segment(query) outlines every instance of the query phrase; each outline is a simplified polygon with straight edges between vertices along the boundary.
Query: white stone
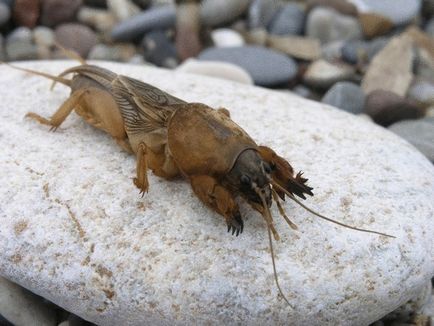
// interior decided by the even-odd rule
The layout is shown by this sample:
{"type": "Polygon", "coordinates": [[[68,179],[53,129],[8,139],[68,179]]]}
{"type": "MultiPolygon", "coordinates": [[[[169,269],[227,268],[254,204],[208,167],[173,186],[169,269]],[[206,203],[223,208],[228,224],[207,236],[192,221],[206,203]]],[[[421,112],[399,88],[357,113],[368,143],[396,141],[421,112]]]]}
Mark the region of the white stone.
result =
{"type": "Polygon", "coordinates": [[[189,73],[219,78],[233,81],[249,85],[253,85],[253,80],[247,71],[239,66],[234,64],[217,61],[200,61],[196,59],[188,59],[176,68],[177,71],[184,73],[189,73]]]}
{"type": "Polygon", "coordinates": [[[230,47],[241,46],[245,44],[245,42],[242,36],[237,32],[231,29],[225,28],[219,28],[221,29],[216,29],[211,32],[211,37],[213,41],[215,46],[220,47],[230,47]]]}
{"type": "MultiPolygon", "coordinates": [[[[0,81],[5,87],[0,88],[0,147],[2,151],[0,166],[0,274],[26,287],[85,319],[101,325],[221,324],[368,325],[420,294],[434,273],[434,227],[433,222],[434,166],[410,145],[393,134],[362,119],[321,104],[257,87],[152,68],[109,63],[98,63],[114,71],[146,81],[188,101],[203,102],[214,107],[227,106],[235,120],[259,143],[269,145],[291,162],[296,170],[303,169],[316,195],[305,203],[325,214],[350,224],[394,234],[395,239],[349,230],[318,219],[289,201],[283,205],[300,230],[290,230],[273,205],[272,212],[282,240],[275,244],[276,262],[281,286],[295,309],[290,308],[280,299],[274,282],[265,226],[260,216],[245,205],[241,207],[245,220],[244,234],[237,238],[228,234],[223,218],[213,213],[198,200],[185,180],[166,181],[150,174],[150,191],[141,199],[131,179],[135,170],[135,159],[120,150],[110,137],[86,124],[73,113],[56,133],[50,133],[47,127],[23,118],[30,109],[48,117],[68,97],[69,90],[61,87],[49,92],[50,81],[0,66],[0,81]]],[[[76,62],[27,62],[26,67],[57,74],[76,62]]]]}
{"type": "Polygon", "coordinates": [[[107,0],[107,5],[109,9],[116,17],[119,21],[123,21],[128,19],[140,13],[140,8],[131,1],[129,0],[107,0]]]}

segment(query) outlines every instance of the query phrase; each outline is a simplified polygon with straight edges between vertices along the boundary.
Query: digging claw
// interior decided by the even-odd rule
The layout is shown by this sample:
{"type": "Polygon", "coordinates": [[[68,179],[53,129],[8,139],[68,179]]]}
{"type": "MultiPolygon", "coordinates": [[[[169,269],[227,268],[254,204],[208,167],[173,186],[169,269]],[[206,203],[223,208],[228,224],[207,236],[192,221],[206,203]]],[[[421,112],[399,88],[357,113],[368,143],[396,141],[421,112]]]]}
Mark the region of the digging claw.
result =
{"type": "Polygon", "coordinates": [[[242,220],[240,215],[239,214],[235,216],[228,221],[228,231],[229,233],[232,229],[232,235],[234,235],[238,236],[243,232],[244,224],[242,220]]]}

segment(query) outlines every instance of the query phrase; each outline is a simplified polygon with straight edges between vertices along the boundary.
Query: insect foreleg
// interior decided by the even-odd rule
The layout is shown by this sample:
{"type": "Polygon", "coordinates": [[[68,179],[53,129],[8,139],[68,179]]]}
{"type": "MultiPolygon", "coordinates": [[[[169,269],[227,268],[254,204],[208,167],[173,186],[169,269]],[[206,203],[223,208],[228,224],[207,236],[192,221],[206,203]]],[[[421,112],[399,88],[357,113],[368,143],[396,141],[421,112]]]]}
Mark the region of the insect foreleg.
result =
{"type": "Polygon", "coordinates": [[[143,197],[146,192],[148,191],[149,185],[148,179],[147,176],[147,168],[148,170],[147,161],[148,149],[146,145],[142,142],[141,142],[138,147],[137,154],[137,162],[136,169],[137,177],[133,180],[135,185],[140,189],[140,193],[143,197]]]}
{"type": "Polygon", "coordinates": [[[192,189],[199,199],[209,207],[221,215],[225,217],[228,227],[228,232],[232,230],[232,234],[236,233],[237,237],[243,230],[243,222],[240,214],[238,205],[235,201],[233,195],[226,189],[222,186],[212,177],[204,175],[197,176],[191,176],[190,178],[192,189]]]}

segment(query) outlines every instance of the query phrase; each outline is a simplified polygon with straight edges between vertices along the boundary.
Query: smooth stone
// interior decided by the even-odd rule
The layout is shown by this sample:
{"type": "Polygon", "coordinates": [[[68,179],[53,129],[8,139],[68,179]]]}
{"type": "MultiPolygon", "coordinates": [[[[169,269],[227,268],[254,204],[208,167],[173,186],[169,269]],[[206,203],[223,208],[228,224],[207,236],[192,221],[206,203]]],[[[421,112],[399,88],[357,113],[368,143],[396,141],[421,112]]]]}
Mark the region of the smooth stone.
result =
{"type": "Polygon", "coordinates": [[[188,59],[176,68],[176,72],[177,71],[184,73],[190,73],[207,76],[220,78],[233,81],[244,84],[253,85],[253,80],[247,71],[240,67],[240,66],[229,63],[222,62],[204,61],[200,61],[196,59],[188,59]]]}
{"type": "Polygon", "coordinates": [[[214,46],[219,47],[236,47],[243,46],[245,43],[244,38],[237,32],[231,29],[227,28],[218,28],[220,29],[216,29],[211,32],[211,38],[214,44],[214,46]]]}
{"type": "Polygon", "coordinates": [[[337,82],[341,81],[350,80],[354,77],[354,69],[352,66],[341,63],[331,63],[322,59],[310,63],[303,77],[303,82],[312,87],[323,89],[327,89],[328,88],[337,82]]]}
{"type": "Polygon", "coordinates": [[[200,3],[191,2],[187,3],[181,3],[177,5],[176,13],[175,42],[178,57],[182,61],[192,57],[196,57],[201,51],[203,47],[201,39],[200,7],[200,3]]]}
{"type": "Polygon", "coordinates": [[[108,8],[111,12],[117,19],[119,21],[124,21],[130,18],[135,16],[141,12],[141,10],[139,7],[129,0],[107,0],[107,4],[108,8]]]}
{"type": "Polygon", "coordinates": [[[267,31],[263,28],[256,28],[258,29],[251,30],[247,32],[243,35],[247,43],[250,44],[262,46],[266,46],[268,35],[267,31]]]}
{"type": "Polygon", "coordinates": [[[84,58],[86,58],[91,48],[97,44],[97,37],[95,33],[88,27],[84,25],[76,23],[66,23],[58,26],[55,30],[55,37],[57,42],[66,48],[75,50],[78,54],[84,58]]]}
{"type": "Polygon", "coordinates": [[[408,91],[408,92],[407,96],[412,99],[424,104],[429,105],[434,105],[434,82],[431,82],[427,80],[420,78],[415,80],[414,80],[408,91]]]}
{"type": "Polygon", "coordinates": [[[410,99],[407,99],[389,91],[379,89],[371,92],[366,99],[364,111],[373,118],[375,122],[383,126],[388,126],[398,121],[410,119],[418,119],[424,116],[425,110],[416,102],[410,99]]]}
{"type": "Polygon", "coordinates": [[[38,45],[49,47],[53,46],[55,42],[55,35],[53,30],[47,27],[43,26],[37,26],[33,31],[33,39],[37,46],[38,45]]]}
{"type": "Polygon", "coordinates": [[[367,55],[370,62],[379,52],[385,48],[388,43],[389,43],[390,39],[389,37],[377,37],[367,43],[367,55]]]}
{"type": "Polygon", "coordinates": [[[320,42],[316,39],[312,39],[303,37],[295,36],[269,36],[267,40],[268,46],[277,50],[285,53],[293,57],[298,59],[310,61],[318,59],[321,57],[321,47],[320,42]]]}
{"type": "Polygon", "coordinates": [[[351,41],[346,41],[343,45],[341,51],[342,59],[348,63],[352,64],[356,64],[358,63],[367,61],[368,56],[367,52],[368,44],[366,41],[358,40],[353,40],[351,41]]]}
{"type": "Polygon", "coordinates": [[[346,0],[307,0],[306,2],[308,12],[309,11],[314,8],[319,6],[322,7],[330,7],[344,15],[357,16],[358,12],[356,6],[346,0]]]}
{"type": "Polygon", "coordinates": [[[281,2],[274,0],[253,0],[250,5],[248,9],[247,17],[248,25],[249,29],[266,28],[270,23],[273,18],[281,7],[281,2]]]}
{"type": "Polygon", "coordinates": [[[203,25],[212,27],[221,25],[226,24],[232,22],[247,11],[250,1],[251,0],[221,0],[217,1],[213,0],[203,0],[201,3],[201,20],[203,25]]]}
{"type": "Polygon", "coordinates": [[[321,101],[323,103],[328,104],[348,112],[355,114],[359,114],[363,112],[365,101],[365,96],[362,89],[357,85],[353,83],[349,82],[338,82],[331,87],[324,96],[321,101]]]}
{"type": "Polygon", "coordinates": [[[397,25],[405,24],[409,22],[413,19],[419,14],[421,8],[422,0],[384,0],[380,1],[376,0],[348,0],[357,6],[359,12],[367,13],[366,12],[379,14],[383,16],[387,17],[397,25]]]}
{"type": "Polygon", "coordinates": [[[306,27],[306,36],[313,38],[318,38],[323,44],[326,43],[339,40],[343,40],[362,39],[362,29],[358,20],[351,16],[342,15],[333,9],[322,7],[317,7],[310,11],[307,17],[306,27]]]}
{"type": "Polygon", "coordinates": [[[257,46],[245,46],[243,47],[221,48],[209,48],[203,51],[198,57],[200,60],[209,61],[220,61],[232,63],[245,69],[252,77],[256,85],[267,86],[271,86],[286,83],[293,79],[297,73],[297,65],[294,60],[279,52],[257,46]]]}
{"type": "Polygon", "coordinates": [[[305,85],[299,84],[295,86],[291,91],[292,92],[295,94],[304,98],[309,98],[312,96],[312,92],[310,88],[306,87],[305,85]]]}
{"type": "Polygon", "coordinates": [[[430,161],[434,163],[434,117],[427,117],[422,119],[416,120],[410,120],[398,122],[390,126],[389,129],[396,134],[405,139],[414,146],[426,156],[430,161]]]}
{"type": "Polygon", "coordinates": [[[135,46],[132,44],[118,44],[112,45],[100,44],[96,44],[90,51],[88,57],[89,60],[105,60],[112,61],[129,62],[134,56],[137,52],[135,46]]]}
{"type": "Polygon", "coordinates": [[[323,44],[321,47],[321,55],[324,60],[331,62],[338,62],[342,60],[342,49],[345,43],[344,41],[341,41],[337,40],[339,41],[334,41],[327,43],[323,44]]]}
{"type": "Polygon", "coordinates": [[[103,9],[82,6],[79,10],[77,16],[78,21],[82,23],[90,26],[98,31],[103,32],[110,32],[117,23],[116,17],[110,11],[103,9]]]}
{"type": "Polygon", "coordinates": [[[415,69],[414,67],[415,73],[418,77],[420,77],[425,78],[434,82],[434,57],[433,57],[424,49],[418,49],[416,52],[415,69]]]}
{"type": "Polygon", "coordinates": [[[18,26],[22,26],[30,28],[34,28],[36,25],[40,16],[40,10],[41,0],[15,0],[13,3],[13,20],[18,26]]]}
{"type": "Polygon", "coordinates": [[[39,297],[27,290],[16,284],[11,282],[0,276],[0,314],[11,323],[17,325],[29,325],[52,326],[56,326],[56,313],[53,308],[43,303],[40,297],[39,297]]]}
{"type": "Polygon", "coordinates": [[[428,22],[425,27],[425,32],[432,38],[434,38],[434,17],[432,18],[428,21],[428,22]]]}
{"type": "Polygon", "coordinates": [[[43,0],[41,10],[41,16],[40,20],[42,24],[51,27],[56,26],[60,24],[69,22],[74,21],[77,13],[79,9],[82,4],[82,0],[43,0]]]}
{"type": "Polygon", "coordinates": [[[6,39],[5,46],[6,55],[9,61],[29,60],[36,59],[38,56],[37,48],[33,42],[33,37],[32,32],[29,28],[25,27],[18,27],[8,35],[6,39]]]}
{"type": "Polygon", "coordinates": [[[394,26],[393,22],[385,16],[374,13],[362,13],[358,15],[362,28],[363,32],[366,37],[370,39],[379,36],[384,35],[391,31],[394,26]]]}
{"type": "Polygon", "coordinates": [[[3,3],[0,3],[0,27],[1,27],[6,24],[9,20],[11,15],[11,12],[10,7],[3,3]]]}
{"type": "Polygon", "coordinates": [[[174,44],[172,43],[167,34],[162,31],[153,31],[146,34],[142,40],[141,44],[144,50],[144,59],[158,66],[163,67],[170,68],[174,68],[178,65],[178,61],[176,49],[174,44]]]}
{"type": "Polygon", "coordinates": [[[8,42],[26,42],[31,43],[33,39],[32,31],[29,28],[25,27],[18,27],[8,34],[6,40],[8,42]]]}
{"type": "Polygon", "coordinates": [[[305,21],[305,11],[298,5],[294,3],[289,3],[282,8],[276,15],[271,22],[268,29],[270,34],[277,35],[301,35],[303,32],[305,21]]]}
{"type": "Polygon", "coordinates": [[[111,36],[114,41],[131,41],[141,37],[147,32],[153,29],[164,29],[172,27],[175,25],[176,17],[176,10],[174,6],[169,5],[167,6],[162,6],[149,9],[115,26],[111,32],[111,36]]]}
{"type": "MultiPolygon", "coordinates": [[[[47,127],[22,118],[30,109],[48,117],[67,97],[70,89],[58,87],[54,93],[49,91],[50,81],[1,66],[1,84],[11,85],[10,89],[0,88],[4,110],[0,110],[0,145],[2,152],[0,183],[0,199],[2,211],[0,215],[0,273],[81,317],[99,325],[239,324],[254,325],[286,324],[301,325],[369,325],[403,304],[418,296],[434,273],[432,208],[434,167],[423,155],[397,136],[359,118],[324,105],[295,96],[250,86],[158,69],[110,63],[99,63],[110,70],[153,84],[182,99],[230,109],[233,119],[261,144],[266,144],[291,161],[296,171],[302,168],[316,192],[307,204],[325,214],[350,224],[393,234],[395,239],[345,229],[318,219],[299,207],[286,201],[283,205],[298,225],[299,231],[290,231],[274,205],[271,210],[282,239],[275,246],[277,268],[281,287],[295,308],[291,310],[279,296],[274,282],[265,224],[259,215],[245,205],[242,211],[246,218],[244,232],[238,239],[227,234],[223,218],[212,212],[196,198],[186,180],[168,181],[149,174],[150,190],[142,200],[131,180],[135,172],[135,158],[122,151],[108,135],[87,125],[75,115],[70,116],[56,133],[49,133],[47,127]]],[[[26,62],[25,67],[55,74],[77,64],[72,62],[26,62]]]]}
{"type": "Polygon", "coordinates": [[[411,40],[404,35],[393,37],[390,41],[372,60],[362,80],[362,87],[365,93],[368,94],[375,90],[380,89],[393,92],[398,95],[403,96],[407,93],[408,88],[413,78],[413,48],[411,40]]]}

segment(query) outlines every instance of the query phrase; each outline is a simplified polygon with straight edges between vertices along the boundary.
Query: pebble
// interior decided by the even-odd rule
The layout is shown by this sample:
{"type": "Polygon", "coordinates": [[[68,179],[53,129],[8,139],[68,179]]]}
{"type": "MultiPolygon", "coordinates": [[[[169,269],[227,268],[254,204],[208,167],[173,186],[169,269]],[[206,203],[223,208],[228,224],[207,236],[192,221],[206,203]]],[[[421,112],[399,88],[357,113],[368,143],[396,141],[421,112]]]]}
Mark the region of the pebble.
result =
{"type": "Polygon", "coordinates": [[[147,33],[142,40],[141,44],[144,50],[144,59],[158,66],[168,68],[175,68],[178,64],[178,59],[176,50],[175,46],[171,41],[165,32],[161,31],[152,31],[147,33]]]}
{"type": "Polygon", "coordinates": [[[52,326],[56,326],[56,311],[50,306],[44,304],[41,298],[16,284],[11,282],[4,278],[0,277],[0,314],[11,323],[17,325],[31,325],[52,326]]]}
{"type": "Polygon", "coordinates": [[[268,46],[275,49],[285,53],[293,57],[298,59],[310,61],[315,60],[320,58],[321,54],[321,47],[319,41],[315,39],[308,38],[296,36],[271,36],[267,38],[268,46]]]}
{"type": "Polygon", "coordinates": [[[305,11],[298,5],[294,3],[289,3],[282,8],[276,15],[271,22],[269,26],[269,30],[270,34],[277,35],[301,35],[303,32],[305,21],[305,11]]]}
{"type": "Polygon", "coordinates": [[[306,36],[313,38],[317,38],[324,44],[333,41],[341,40],[362,39],[362,29],[358,20],[351,16],[345,16],[330,8],[321,7],[317,7],[310,11],[307,17],[306,30],[306,36]]]}
{"type": "Polygon", "coordinates": [[[320,6],[321,7],[329,7],[334,9],[344,15],[357,16],[358,12],[357,7],[351,3],[346,0],[307,0],[306,5],[307,3],[307,10],[309,11],[313,8],[320,6]]]}
{"type": "Polygon", "coordinates": [[[110,32],[117,23],[116,17],[110,11],[103,9],[88,7],[84,6],[79,9],[77,16],[78,21],[91,27],[101,32],[110,32]]]}
{"type": "Polygon", "coordinates": [[[362,13],[358,15],[362,28],[363,32],[366,38],[372,38],[383,35],[387,34],[394,26],[392,21],[386,17],[375,13],[362,13]]]}
{"type": "Polygon", "coordinates": [[[107,5],[111,13],[116,17],[118,21],[124,21],[140,13],[140,11],[141,11],[139,7],[129,0],[107,0],[107,5]]]}
{"type": "Polygon", "coordinates": [[[53,46],[55,42],[55,37],[54,32],[51,28],[43,26],[37,26],[33,31],[33,38],[36,45],[39,45],[49,47],[53,46]]]}
{"type": "Polygon", "coordinates": [[[13,7],[13,19],[17,25],[26,27],[31,28],[35,27],[40,16],[40,0],[15,0],[13,7]]]}
{"type": "Polygon", "coordinates": [[[370,41],[368,41],[367,46],[367,55],[370,62],[379,52],[383,50],[390,41],[390,37],[378,37],[370,41]]]}
{"type": "Polygon", "coordinates": [[[66,48],[75,50],[78,54],[84,58],[86,58],[91,48],[97,44],[97,37],[95,33],[88,27],[84,25],[76,23],[66,23],[58,26],[55,30],[55,37],[57,42],[66,48]]]}
{"type": "Polygon", "coordinates": [[[201,30],[200,15],[200,3],[190,2],[188,3],[182,3],[177,5],[176,20],[176,32],[175,43],[178,56],[181,61],[191,57],[196,57],[202,49],[202,46],[200,34],[201,30]]]}
{"type": "Polygon", "coordinates": [[[333,41],[322,45],[321,48],[321,55],[323,59],[327,61],[334,62],[341,61],[342,57],[342,49],[344,45],[344,41],[333,41]]]}
{"type": "Polygon", "coordinates": [[[413,82],[409,89],[407,96],[410,98],[426,105],[434,105],[434,83],[422,78],[418,78],[413,81],[413,82]]]}
{"type": "Polygon", "coordinates": [[[249,29],[266,28],[269,24],[281,6],[280,2],[275,0],[253,0],[249,6],[247,15],[248,25],[249,29]]]}
{"type": "Polygon", "coordinates": [[[256,85],[267,86],[271,86],[286,83],[293,79],[297,73],[297,66],[296,62],[282,53],[269,49],[257,46],[242,46],[244,47],[221,48],[209,48],[203,51],[198,57],[200,60],[213,61],[221,61],[235,64],[245,69],[252,77],[256,85]]]}
{"type": "Polygon", "coordinates": [[[352,40],[350,41],[346,41],[343,45],[341,51],[342,59],[348,63],[353,64],[355,64],[368,61],[368,56],[367,51],[368,45],[366,41],[358,40],[352,40]]]}
{"type": "Polygon", "coordinates": [[[250,0],[221,0],[217,1],[213,0],[203,0],[201,4],[201,20],[204,25],[212,27],[221,25],[233,22],[237,18],[246,12],[249,6],[250,0]]]}
{"type": "Polygon", "coordinates": [[[362,80],[362,87],[365,93],[368,94],[374,90],[381,89],[393,92],[404,97],[413,78],[413,48],[411,40],[404,35],[393,37],[388,43],[372,60],[362,80]]]}
{"type": "Polygon", "coordinates": [[[384,126],[388,126],[396,122],[403,120],[421,118],[425,112],[416,102],[410,99],[407,99],[392,92],[380,89],[371,92],[366,99],[364,111],[373,118],[376,123],[384,126]]]}
{"type": "Polygon", "coordinates": [[[11,15],[11,11],[9,7],[5,4],[4,3],[0,3],[0,27],[1,27],[6,24],[9,20],[11,15]]]}
{"type": "Polygon", "coordinates": [[[320,58],[319,60],[312,62],[308,67],[303,77],[303,81],[308,85],[317,88],[323,89],[327,89],[335,83],[340,81],[349,80],[353,79],[355,74],[354,69],[352,66],[341,63],[331,63],[320,58]]]}
{"type": "Polygon", "coordinates": [[[90,51],[88,57],[89,60],[104,60],[113,61],[128,62],[135,56],[137,52],[135,46],[132,44],[119,44],[115,45],[97,44],[90,51]]]}
{"type": "Polygon", "coordinates": [[[434,117],[427,117],[422,119],[416,120],[408,120],[395,123],[389,127],[389,131],[390,130],[406,140],[414,146],[426,156],[430,161],[434,163],[434,117]]]}
{"type": "Polygon", "coordinates": [[[365,96],[362,89],[357,85],[353,83],[349,82],[336,82],[327,92],[324,96],[321,101],[324,103],[331,105],[348,112],[355,114],[359,114],[363,112],[365,101],[365,96]]]}
{"type": "Polygon", "coordinates": [[[240,83],[251,85],[253,84],[253,80],[249,73],[245,70],[239,66],[234,64],[222,62],[204,61],[200,61],[192,58],[185,61],[180,65],[176,69],[177,71],[185,73],[191,73],[195,74],[202,75],[224,79],[234,81],[240,83]]]}
{"type": "Polygon", "coordinates": [[[43,0],[41,10],[41,23],[46,26],[52,27],[57,25],[75,20],[76,14],[78,10],[82,4],[82,0],[43,0]]]}
{"type": "Polygon", "coordinates": [[[28,60],[37,59],[38,55],[37,49],[35,44],[33,44],[33,37],[32,33],[30,29],[26,27],[18,27],[7,36],[5,47],[7,57],[9,61],[22,60],[28,60]]]}
{"type": "Polygon", "coordinates": [[[265,28],[257,28],[257,29],[251,30],[247,32],[243,35],[247,43],[262,46],[266,46],[267,41],[268,37],[268,34],[265,28]]]}
{"type": "Polygon", "coordinates": [[[409,22],[415,18],[419,13],[421,8],[422,0],[355,0],[348,0],[353,3],[354,3],[360,12],[366,12],[379,14],[383,16],[388,17],[393,23],[397,25],[401,25],[409,22]]]}
{"type": "Polygon", "coordinates": [[[241,34],[231,29],[227,28],[218,28],[220,29],[216,29],[211,32],[211,38],[214,44],[214,46],[219,47],[239,47],[244,45],[245,43],[244,39],[241,35],[241,34]]]}
{"type": "Polygon", "coordinates": [[[434,57],[432,57],[428,51],[422,48],[420,48],[415,51],[416,55],[415,64],[415,73],[417,76],[426,78],[434,82],[434,57]]]}
{"type": "Polygon", "coordinates": [[[174,6],[168,5],[149,9],[115,26],[111,32],[111,36],[114,41],[131,41],[141,37],[147,32],[154,29],[166,29],[174,26],[176,21],[176,10],[174,6]]]}

